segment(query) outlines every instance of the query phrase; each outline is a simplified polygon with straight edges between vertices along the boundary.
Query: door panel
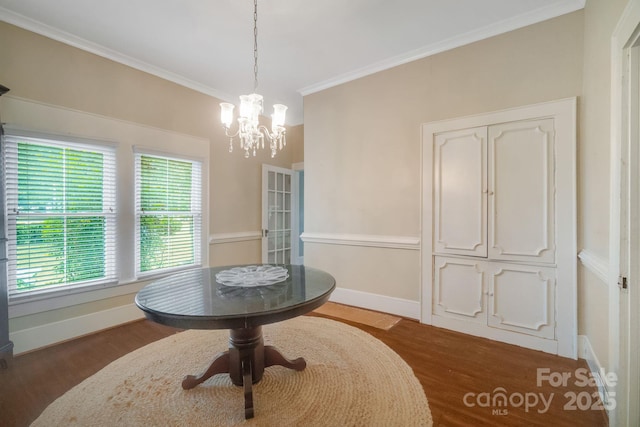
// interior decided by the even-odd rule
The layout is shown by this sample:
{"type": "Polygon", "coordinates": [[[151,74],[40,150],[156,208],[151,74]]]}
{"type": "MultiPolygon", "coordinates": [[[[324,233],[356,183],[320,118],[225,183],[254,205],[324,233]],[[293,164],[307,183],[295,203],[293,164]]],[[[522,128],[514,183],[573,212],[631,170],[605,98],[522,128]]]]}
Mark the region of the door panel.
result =
{"type": "Polygon", "coordinates": [[[489,263],[487,276],[488,284],[488,325],[495,328],[504,329],[528,334],[550,339],[555,338],[555,270],[550,268],[501,263],[489,263]]]}
{"type": "Polygon", "coordinates": [[[487,216],[486,204],[487,200],[486,161],[486,126],[440,134],[435,136],[434,160],[434,249],[436,253],[467,255],[487,257],[486,233],[487,216]]]}
{"type": "Polygon", "coordinates": [[[454,258],[435,257],[433,309],[434,314],[446,317],[486,324],[486,313],[484,309],[484,281],[482,268],[485,263],[480,261],[454,258]]]}
{"type": "Polygon", "coordinates": [[[489,127],[489,242],[488,255],[491,259],[555,263],[554,220],[554,200],[555,194],[554,171],[554,132],[552,119],[537,120],[506,123],[489,127]]]}

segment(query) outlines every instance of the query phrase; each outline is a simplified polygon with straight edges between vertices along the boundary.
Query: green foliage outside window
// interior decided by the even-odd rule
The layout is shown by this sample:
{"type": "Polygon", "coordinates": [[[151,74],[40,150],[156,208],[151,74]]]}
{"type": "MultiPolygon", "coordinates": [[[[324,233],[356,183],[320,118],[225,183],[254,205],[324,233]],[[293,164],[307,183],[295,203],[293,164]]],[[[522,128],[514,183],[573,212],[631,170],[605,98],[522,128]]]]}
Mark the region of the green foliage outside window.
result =
{"type": "MultiPolygon", "coordinates": [[[[11,226],[15,233],[15,246],[11,255],[15,258],[15,275],[11,285],[17,292],[59,285],[73,284],[115,278],[113,255],[115,221],[113,175],[114,160],[108,152],[72,144],[42,143],[34,139],[13,137],[11,160],[12,194],[9,205],[11,226]]],[[[200,166],[196,163],[150,156],[140,156],[138,178],[139,264],[138,271],[145,272],[190,265],[199,263],[200,203],[200,166]]]]}
{"type": "Polygon", "coordinates": [[[103,153],[29,143],[18,143],[18,204],[16,214],[16,271],[17,289],[22,290],[84,281],[105,277],[105,218],[103,214],[103,153]]]}
{"type": "Polygon", "coordinates": [[[192,203],[192,163],[188,162],[149,156],[140,156],[140,180],[139,201],[141,213],[139,217],[140,235],[140,260],[139,271],[144,272],[195,264],[194,226],[195,227],[192,203]]]}

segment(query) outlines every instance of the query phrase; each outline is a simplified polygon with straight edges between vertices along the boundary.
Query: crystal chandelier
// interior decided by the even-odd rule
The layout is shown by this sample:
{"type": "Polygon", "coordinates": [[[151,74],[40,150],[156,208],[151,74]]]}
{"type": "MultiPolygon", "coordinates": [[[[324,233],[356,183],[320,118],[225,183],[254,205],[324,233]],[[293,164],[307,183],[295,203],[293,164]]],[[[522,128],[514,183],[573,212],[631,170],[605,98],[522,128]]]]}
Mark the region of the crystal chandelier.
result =
{"type": "Polygon", "coordinates": [[[254,93],[240,96],[240,105],[238,121],[238,130],[234,133],[230,132],[233,116],[234,105],[230,103],[221,103],[221,120],[227,137],[229,137],[229,152],[233,152],[233,140],[237,135],[240,140],[240,148],[245,150],[245,158],[249,157],[250,153],[255,157],[257,148],[264,148],[265,136],[269,141],[272,159],[276,155],[277,149],[282,149],[286,144],[285,136],[286,132],[284,125],[287,106],[275,103],[272,118],[271,131],[263,125],[259,125],[259,117],[263,110],[263,97],[256,93],[258,84],[258,59],[257,36],[257,0],[254,0],[254,93]]]}

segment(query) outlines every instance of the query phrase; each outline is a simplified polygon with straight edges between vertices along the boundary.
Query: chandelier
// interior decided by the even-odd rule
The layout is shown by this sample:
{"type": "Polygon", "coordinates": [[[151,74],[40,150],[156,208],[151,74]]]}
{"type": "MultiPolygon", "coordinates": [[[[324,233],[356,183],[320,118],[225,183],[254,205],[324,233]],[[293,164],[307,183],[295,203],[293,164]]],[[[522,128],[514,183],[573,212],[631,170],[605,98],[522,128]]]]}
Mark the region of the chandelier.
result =
{"type": "Polygon", "coordinates": [[[221,119],[226,135],[229,139],[229,152],[233,152],[233,138],[239,137],[241,149],[245,150],[244,157],[248,158],[251,154],[255,157],[257,148],[264,148],[265,138],[269,140],[269,144],[271,151],[271,158],[275,157],[277,150],[283,148],[286,144],[285,136],[286,132],[284,125],[287,106],[275,103],[272,118],[271,131],[263,125],[259,125],[259,117],[263,110],[263,97],[257,93],[258,81],[258,59],[257,36],[257,0],[254,0],[254,93],[240,96],[240,106],[238,119],[238,130],[234,133],[230,132],[233,116],[234,105],[230,103],[221,103],[221,119]]]}

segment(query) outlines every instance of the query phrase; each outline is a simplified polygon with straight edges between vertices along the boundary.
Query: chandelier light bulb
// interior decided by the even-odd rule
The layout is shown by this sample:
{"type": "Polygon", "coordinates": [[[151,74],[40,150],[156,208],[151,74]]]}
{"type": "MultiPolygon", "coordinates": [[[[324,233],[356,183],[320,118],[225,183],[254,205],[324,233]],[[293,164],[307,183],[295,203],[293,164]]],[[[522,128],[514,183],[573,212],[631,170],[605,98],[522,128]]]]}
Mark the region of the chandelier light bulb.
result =
{"type": "Polygon", "coordinates": [[[286,111],[288,107],[282,104],[276,104],[272,107],[274,108],[274,112],[272,116],[272,129],[275,129],[276,127],[280,127],[284,126],[285,120],[286,111]]]}
{"type": "Polygon", "coordinates": [[[229,103],[222,103],[220,104],[221,110],[221,121],[226,129],[230,127],[233,120],[233,111],[235,107],[233,104],[229,103]]]}

